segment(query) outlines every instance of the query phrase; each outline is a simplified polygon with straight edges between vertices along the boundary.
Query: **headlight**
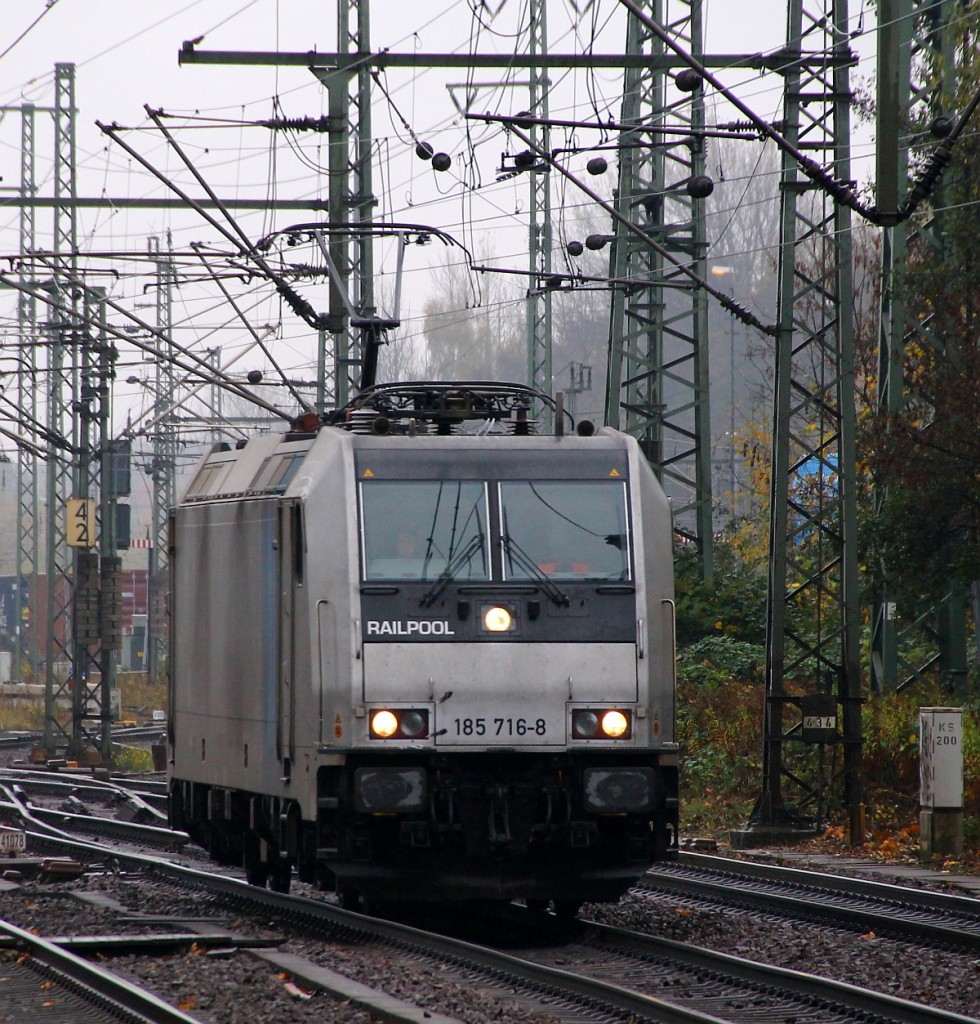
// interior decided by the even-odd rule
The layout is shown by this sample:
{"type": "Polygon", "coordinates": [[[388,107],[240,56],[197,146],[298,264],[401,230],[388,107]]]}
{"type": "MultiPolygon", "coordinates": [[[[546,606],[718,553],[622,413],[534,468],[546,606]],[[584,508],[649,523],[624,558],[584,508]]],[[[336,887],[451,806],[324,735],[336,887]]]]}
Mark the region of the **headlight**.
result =
{"type": "Polygon", "coordinates": [[[575,711],[573,714],[573,735],[577,738],[594,738],[598,732],[599,726],[599,721],[598,716],[595,712],[589,711],[575,711]]]}
{"type": "Polygon", "coordinates": [[[400,728],[402,735],[412,738],[416,738],[424,735],[427,731],[427,715],[423,712],[411,710],[403,713],[400,718],[400,728]]]}
{"type": "Polygon", "coordinates": [[[497,633],[510,631],[513,626],[513,615],[507,608],[499,605],[487,606],[483,611],[482,619],[484,627],[487,631],[497,633]]]}
{"type": "Polygon", "coordinates": [[[596,740],[615,739],[630,739],[632,735],[632,719],[630,710],[618,709],[574,709],[572,713],[572,739],[596,740]]]}
{"type": "Polygon", "coordinates": [[[370,712],[370,725],[369,734],[372,739],[414,739],[427,738],[429,731],[429,711],[422,709],[379,709],[370,712]]]}
{"type": "Polygon", "coordinates": [[[628,733],[630,725],[628,715],[619,710],[611,710],[602,715],[601,722],[601,730],[604,735],[611,738],[621,738],[628,733]]]}
{"type": "Polygon", "coordinates": [[[398,720],[393,712],[385,710],[373,713],[371,720],[371,731],[372,735],[383,738],[388,738],[394,735],[398,729],[398,720]]]}

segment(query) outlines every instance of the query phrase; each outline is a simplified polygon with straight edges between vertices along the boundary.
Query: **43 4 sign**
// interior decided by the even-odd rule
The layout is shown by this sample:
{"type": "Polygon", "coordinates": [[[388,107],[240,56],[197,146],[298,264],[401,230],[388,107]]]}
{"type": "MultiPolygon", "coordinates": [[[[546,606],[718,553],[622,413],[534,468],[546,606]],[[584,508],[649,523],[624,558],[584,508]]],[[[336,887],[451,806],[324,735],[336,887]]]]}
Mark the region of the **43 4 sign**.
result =
{"type": "Polygon", "coordinates": [[[96,522],[95,503],[94,499],[68,498],[67,503],[67,521],[66,525],[67,543],[70,547],[93,547],[96,542],[96,522]]]}

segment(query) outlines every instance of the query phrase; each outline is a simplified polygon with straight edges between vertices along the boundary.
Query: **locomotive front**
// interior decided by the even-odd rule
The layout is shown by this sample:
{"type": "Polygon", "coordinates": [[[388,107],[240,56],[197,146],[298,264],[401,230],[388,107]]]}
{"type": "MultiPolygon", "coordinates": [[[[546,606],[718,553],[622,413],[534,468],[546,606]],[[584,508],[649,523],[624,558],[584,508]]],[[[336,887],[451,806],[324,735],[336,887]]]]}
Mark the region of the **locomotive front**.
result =
{"type": "Polygon", "coordinates": [[[635,440],[611,430],[535,436],[525,415],[535,397],[519,385],[385,385],[315,429],[217,446],[203,458],[171,520],[172,595],[169,740],[170,818],[220,861],[244,866],[249,882],[287,889],[292,875],[336,889],[350,906],[377,900],[520,898],[571,913],[583,900],[615,900],[651,862],[677,853],[678,775],[674,723],[672,528],[669,504],[635,440]]]}
{"type": "MultiPolygon", "coordinates": [[[[592,437],[380,437],[344,434],[350,496],[352,647],[351,690],[339,683],[324,714],[336,726],[330,747],[344,749],[343,764],[321,766],[317,783],[317,847],[341,891],[385,899],[523,898],[571,910],[584,900],[615,900],[653,860],[673,855],[677,844],[677,754],[673,736],[674,698],[671,534],[668,504],[633,439],[604,429],[592,437]]],[[[328,521],[311,491],[306,507],[307,524],[328,521]]]]}

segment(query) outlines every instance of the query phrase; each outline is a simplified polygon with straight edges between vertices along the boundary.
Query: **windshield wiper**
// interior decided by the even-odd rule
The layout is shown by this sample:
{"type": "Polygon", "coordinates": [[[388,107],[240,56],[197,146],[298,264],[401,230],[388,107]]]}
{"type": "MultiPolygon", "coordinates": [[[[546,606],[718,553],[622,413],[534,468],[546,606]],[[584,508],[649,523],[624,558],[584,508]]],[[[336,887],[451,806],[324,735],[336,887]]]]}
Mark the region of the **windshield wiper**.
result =
{"type": "Polygon", "coordinates": [[[449,583],[454,579],[457,572],[470,562],[476,552],[483,550],[483,536],[479,534],[473,536],[468,544],[463,548],[447,563],[446,567],[435,580],[432,586],[420,600],[420,606],[425,607],[431,606],[449,583]]]}
{"type": "Polygon", "coordinates": [[[522,547],[508,534],[504,534],[503,539],[504,546],[509,557],[516,566],[524,571],[539,584],[541,588],[553,603],[560,607],[566,607],[570,606],[570,600],[567,596],[534,561],[522,547]]]}

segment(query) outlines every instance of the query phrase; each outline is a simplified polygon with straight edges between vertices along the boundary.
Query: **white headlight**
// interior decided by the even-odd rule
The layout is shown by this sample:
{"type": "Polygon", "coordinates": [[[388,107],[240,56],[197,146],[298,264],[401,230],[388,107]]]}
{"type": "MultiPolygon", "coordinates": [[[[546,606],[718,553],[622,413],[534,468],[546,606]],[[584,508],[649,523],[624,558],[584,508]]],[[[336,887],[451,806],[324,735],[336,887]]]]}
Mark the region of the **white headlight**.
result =
{"type": "Polygon", "coordinates": [[[501,606],[491,606],[484,611],[483,620],[485,628],[491,632],[506,632],[511,628],[513,619],[510,612],[505,608],[501,606]]]}
{"type": "Polygon", "coordinates": [[[376,736],[383,738],[387,738],[393,736],[398,729],[398,720],[393,712],[386,710],[382,710],[373,713],[371,720],[371,733],[376,736]]]}
{"type": "Polygon", "coordinates": [[[621,711],[617,710],[609,710],[602,715],[601,724],[601,729],[604,735],[611,738],[618,738],[627,734],[630,724],[628,715],[621,711]]]}
{"type": "Polygon", "coordinates": [[[590,710],[576,710],[573,714],[573,735],[577,738],[591,739],[597,735],[599,728],[599,719],[597,714],[590,710]]]}

